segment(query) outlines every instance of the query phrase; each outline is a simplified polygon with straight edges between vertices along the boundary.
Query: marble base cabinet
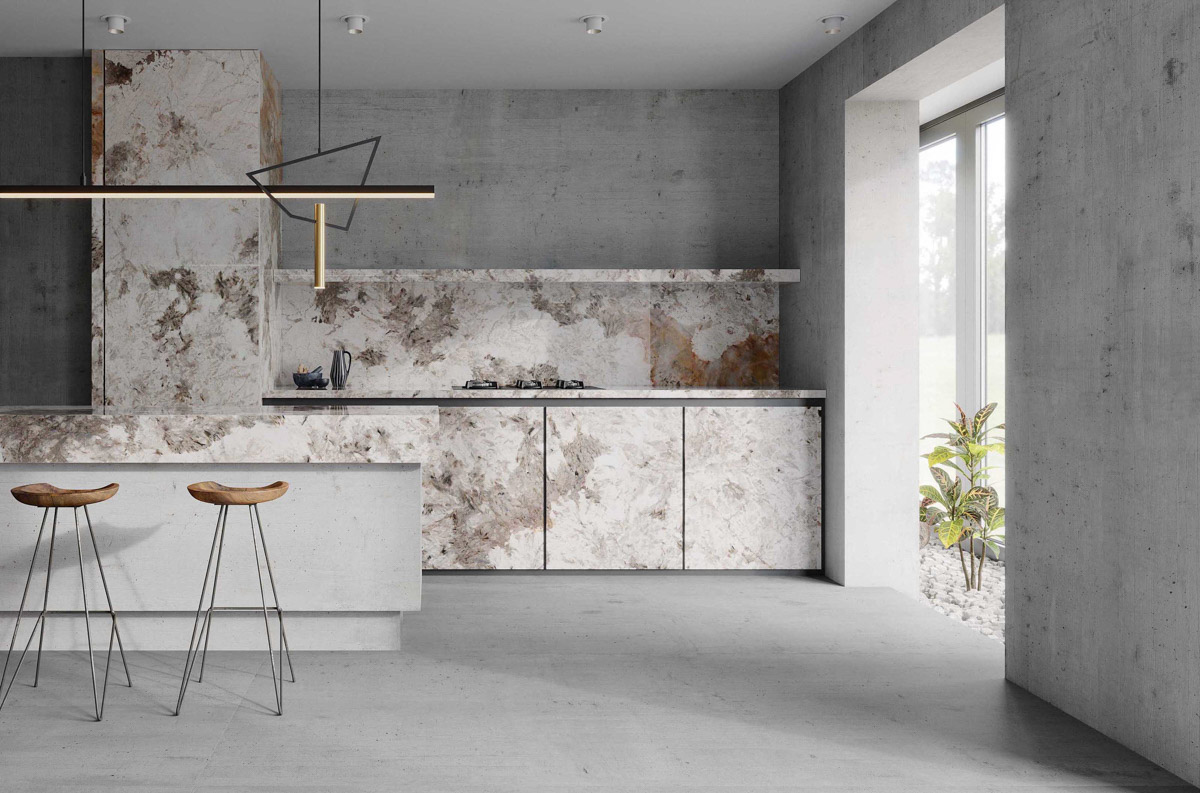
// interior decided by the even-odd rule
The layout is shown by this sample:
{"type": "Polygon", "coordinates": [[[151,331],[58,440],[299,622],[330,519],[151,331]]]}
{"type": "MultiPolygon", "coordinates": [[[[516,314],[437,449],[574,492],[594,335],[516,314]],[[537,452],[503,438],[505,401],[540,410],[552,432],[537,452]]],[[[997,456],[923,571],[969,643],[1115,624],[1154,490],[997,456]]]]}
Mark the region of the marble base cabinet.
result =
{"type": "Polygon", "coordinates": [[[735,569],[818,570],[822,568],[822,407],[733,405],[660,406],[594,405],[439,407],[440,427],[423,474],[423,558],[425,569],[735,569]]]}
{"type": "Polygon", "coordinates": [[[687,569],[754,569],[817,570],[822,568],[822,456],[821,407],[685,406],[686,561],[687,569]]]}
{"type": "Polygon", "coordinates": [[[547,569],[681,569],[683,565],[683,440],[681,407],[578,406],[547,408],[546,495],[547,569]]]}
{"type": "Polygon", "coordinates": [[[439,407],[439,428],[430,457],[423,469],[422,555],[425,569],[542,569],[544,564],[543,479],[544,424],[542,407],[444,407],[439,407]]]}

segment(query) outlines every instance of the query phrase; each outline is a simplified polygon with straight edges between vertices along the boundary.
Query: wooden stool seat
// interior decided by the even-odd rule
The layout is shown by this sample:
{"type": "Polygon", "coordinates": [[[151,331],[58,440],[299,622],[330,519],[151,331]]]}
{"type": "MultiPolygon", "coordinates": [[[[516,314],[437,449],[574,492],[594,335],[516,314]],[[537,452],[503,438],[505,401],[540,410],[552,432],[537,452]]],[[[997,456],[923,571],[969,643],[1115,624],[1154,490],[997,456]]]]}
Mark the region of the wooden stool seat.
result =
{"type": "Polygon", "coordinates": [[[289,484],[281,480],[262,487],[229,487],[210,481],[205,481],[189,485],[188,490],[192,497],[202,502],[224,506],[245,506],[269,502],[279,498],[287,492],[289,484]]]}
{"type": "Polygon", "coordinates": [[[11,492],[15,499],[24,504],[44,508],[73,508],[106,501],[116,495],[119,485],[115,482],[103,487],[91,489],[66,489],[57,487],[47,483],[38,483],[12,488],[11,492]]]}

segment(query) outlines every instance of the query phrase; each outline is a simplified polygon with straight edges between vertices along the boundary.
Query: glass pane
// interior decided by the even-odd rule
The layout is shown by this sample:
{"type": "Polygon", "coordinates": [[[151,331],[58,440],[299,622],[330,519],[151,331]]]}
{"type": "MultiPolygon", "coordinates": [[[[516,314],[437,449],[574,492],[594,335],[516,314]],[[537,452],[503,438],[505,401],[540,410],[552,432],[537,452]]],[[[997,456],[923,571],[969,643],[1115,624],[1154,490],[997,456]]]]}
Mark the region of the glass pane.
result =
{"type": "MultiPolygon", "coordinates": [[[[983,218],[985,225],[983,243],[984,262],[986,351],[985,378],[986,402],[998,402],[998,407],[990,422],[992,427],[1005,421],[1005,274],[1005,118],[1002,116],[984,124],[982,128],[984,183],[983,218]]],[[[997,467],[992,473],[991,483],[1000,493],[1003,504],[1004,488],[1004,456],[995,455],[989,463],[997,467]]]]}
{"type": "MultiPolygon", "coordinates": [[[[956,139],[951,137],[920,150],[919,350],[919,436],[947,430],[943,418],[953,417],[956,394],[956,272],[956,139]]],[[[926,461],[920,460],[921,484],[932,484],[926,461]]],[[[934,441],[921,441],[921,453],[928,453],[934,441]]]]}

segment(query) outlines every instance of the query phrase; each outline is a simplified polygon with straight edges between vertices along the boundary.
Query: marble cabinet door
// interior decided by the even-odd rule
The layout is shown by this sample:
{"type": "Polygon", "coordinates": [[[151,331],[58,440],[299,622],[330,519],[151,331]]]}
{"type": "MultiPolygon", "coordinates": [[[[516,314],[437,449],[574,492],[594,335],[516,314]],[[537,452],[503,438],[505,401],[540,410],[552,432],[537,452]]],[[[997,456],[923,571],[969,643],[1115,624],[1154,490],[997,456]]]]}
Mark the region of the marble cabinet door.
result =
{"type": "Polygon", "coordinates": [[[698,406],[685,408],[686,562],[687,569],[760,569],[815,570],[822,568],[822,448],[821,407],[698,406]]]}
{"type": "Polygon", "coordinates": [[[423,479],[422,552],[424,569],[542,569],[544,564],[543,475],[544,424],[542,407],[439,407],[440,424],[427,463],[422,465],[423,479]]]}
{"type": "Polygon", "coordinates": [[[682,407],[581,406],[547,408],[546,493],[547,569],[682,569],[682,540],[682,407]]]}

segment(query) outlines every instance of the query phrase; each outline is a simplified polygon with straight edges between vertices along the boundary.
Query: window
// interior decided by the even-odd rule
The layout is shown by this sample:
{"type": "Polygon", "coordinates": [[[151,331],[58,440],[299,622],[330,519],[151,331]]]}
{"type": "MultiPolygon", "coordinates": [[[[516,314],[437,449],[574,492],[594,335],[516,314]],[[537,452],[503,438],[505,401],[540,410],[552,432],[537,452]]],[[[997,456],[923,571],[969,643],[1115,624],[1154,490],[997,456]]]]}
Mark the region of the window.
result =
{"type": "MultiPolygon", "coordinates": [[[[991,425],[1003,422],[1005,403],[1004,269],[1005,127],[1003,96],[991,96],[965,107],[922,128],[920,157],[919,362],[920,367],[919,430],[922,436],[946,429],[941,419],[953,415],[955,401],[969,414],[991,401],[999,403],[991,425]]],[[[991,484],[1003,493],[1003,458],[994,460],[991,484]]],[[[921,483],[930,482],[926,464],[921,461],[921,483]]]]}

